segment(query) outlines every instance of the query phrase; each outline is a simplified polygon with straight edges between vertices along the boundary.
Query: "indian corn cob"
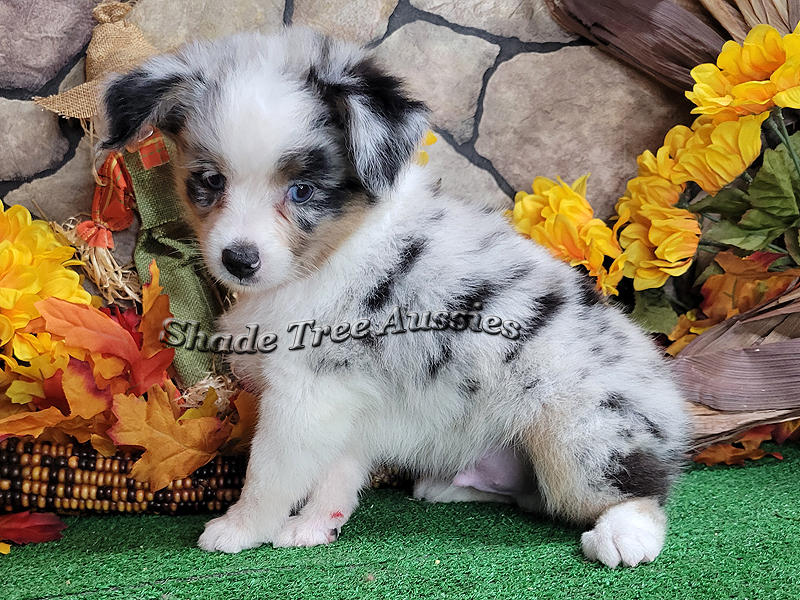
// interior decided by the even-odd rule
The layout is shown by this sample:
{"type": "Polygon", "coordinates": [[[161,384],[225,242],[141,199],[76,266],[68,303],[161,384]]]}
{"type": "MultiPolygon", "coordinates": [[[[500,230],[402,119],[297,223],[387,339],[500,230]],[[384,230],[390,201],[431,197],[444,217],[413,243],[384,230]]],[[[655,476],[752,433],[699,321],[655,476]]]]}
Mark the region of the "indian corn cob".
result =
{"type": "Polygon", "coordinates": [[[11,437],[0,442],[0,509],[7,512],[23,510],[44,510],[54,512],[141,512],[166,514],[220,512],[238,499],[245,474],[246,461],[244,457],[219,456],[187,477],[175,480],[161,490],[150,490],[148,483],[140,482],[126,476],[141,453],[121,452],[107,459],[100,455],[88,444],[59,444],[47,442],[26,441],[11,437]]]}
{"type": "MultiPolygon", "coordinates": [[[[40,510],[59,513],[100,512],[179,514],[197,514],[223,511],[239,498],[246,470],[246,458],[242,456],[219,456],[187,477],[175,480],[162,490],[150,491],[149,484],[126,477],[141,452],[120,452],[108,459],[100,455],[88,444],[71,443],[63,444],[11,437],[0,441],[0,511],[40,510]]],[[[372,475],[372,488],[401,487],[409,483],[408,475],[393,467],[384,467],[372,475]]]]}

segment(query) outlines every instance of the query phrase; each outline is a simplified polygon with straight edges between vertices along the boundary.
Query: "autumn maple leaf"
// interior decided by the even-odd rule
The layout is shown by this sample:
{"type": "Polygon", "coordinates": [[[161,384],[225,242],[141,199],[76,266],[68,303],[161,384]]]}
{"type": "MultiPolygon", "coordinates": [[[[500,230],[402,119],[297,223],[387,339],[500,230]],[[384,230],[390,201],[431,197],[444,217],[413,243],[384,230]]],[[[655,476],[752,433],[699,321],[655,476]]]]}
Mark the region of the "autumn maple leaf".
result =
{"type": "Polygon", "coordinates": [[[10,541],[20,544],[58,540],[63,536],[61,532],[68,525],[55,515],[47,513],[33,513],[26,511],[23,512],[0,516],[0,540],[10,541]]]}
{"type": "Polygon", "coordinates": [[[139,330],[143,336],[142,351],[146,359],[166,348],[160,338],[164,321],[173,318],[170,308],[169,296],[162,294],[163,288],[159,282],[160,272],[154,258],[149,265],[151,282],[142,286],[142,315],[139,330]]]}
{"type": "Polygon", "coordinates": [[[101,307],[99,310],[111,318],[127,331],[128,331],[140,349],[142,345],[142,335],[139,331],[139,326],[141,321],[141,317],[133,307],[123,310],[118,305],[112,305],[108,307],[101,307]]]}
{"type": "Polygon", "coordinates": [[[695,456],[693,460],[710,466],[715,464],[742,465],[746,459],[757,460],[769,455],[779,459],[783,458],[781,454],[766,451],[760,448],[760,444],[773,438],[774,425],[763,425],[747,431],[735,442],[715,444],[703,450],[695,456]],[[741,444],[740,448],[733,444],[741,444]]]}
{"type": "Polygon", "coordinates": [[[117,394],[114,398],[112,410],[118,421],[108,430],[109,438],[117,445],[141,446],[145,451],[141,458],[133,465],[130,476],[140,481],[148,481],[152,490],[161,489],[176,479],[185,477],[208,462],[217,454],[217,450],[228,437],[232,426],[227,420],[222,422],[216,417],[201,417],[180,422],[176,421],[170,401],[174,387],[168,381],[163,388],[157,385],[152,386],[147,393],[147,399],[130,395],[117,394]]]}
{"type": "Polygon", "coordinates": [[[148,356],[144,355],[129,332],[110,317],[92,306],[74,304],[55,298],[49,298],[37,303],[36,307],[44,318],[49,332],[62,338],[68,347],[86,350],[94,356],[94,372],[96,381],[103,376],[103,368],[113,368],[110,358],[117,357],[128,363],[130,370],[130,388],[134,394],[141,395],[153,385],[158,384],[167,379],[166,368],[171,364],[174,357],[174,348],[165,348],[148,356]]]}
{"type": "Polygon", "coordinates": [[[250,445],[255,429],[258,418],[258,411],[259,401],[258,397],[242,389],[231,402],[238,414],[238,420],[231,434],[231,439],[237,441],[233,449],[235,451],[246,452],[250,445]]]}
{"type": "Polygon", "coordinates": [[[158,384],[167,380],[166,368],[173,362],[175,352],[174,348],[163,349],[159,352],[148,358],[139,360],[131,365],[132,393],[136,395],[141,395],[152,386],[158,384]]]}
{"type": "Polygon", "coordinates": [[[0,440],[12,436],[32,436],[36,437],[40,435],[46,427],[53,427],[66,418],[57,407],[52,406],[43,410],[28,412],[22,412],[10,415],[0,420],[0,440]]]}
{"type": "Polygon", "coordinates": [[[88,363],[71,358],[62,376],[62,385],[64,394],[69,404],[71,416],[78,416],[88,419],[111,408],[111,390],[101,390],[97,385],[91,368],[88,363]]]}
{"type": "Polygon", "coordinates": [[[65,415],[69,415],[69,405],[63,390],[63,370],[59,369],[53,376],[42,380],[42,385],[44,393],[44,398],[34,397],[32,402],[40,411],[52,406],[59,409],[65,415]]]}
{"type": "Polygon", "coordinates": [[[739,258],[729,251],[717,253],[715,260],[725,273],[711,275],[702,286],[701,291],[704,299],[700,306],[710,324],[718,323],[734,315],[745,312],[780,295],[800,274],[800,269],[794,269],[778,272],[768,272],[766,261],[760,257],[739,258]]]}
{"type": "Polygon", "coordinates": [[[121,357],[129,363],[137,362],[141,356],[138,348],[131,335],[110,317],[90,305],[78,305],[55,298],[49,298],[39,302],[35,306],[45,320],[48,332],[63,338],[66,346],[84,349],[90,352],[121,357]]]}
{"type": "Polygon", "coordinates": [[[796,419],[794,420],[781,422],[775,425],[772,436],[776,443],[781,444],[788,440],[795,440],[800,439],[800,419],[796,419]]]}

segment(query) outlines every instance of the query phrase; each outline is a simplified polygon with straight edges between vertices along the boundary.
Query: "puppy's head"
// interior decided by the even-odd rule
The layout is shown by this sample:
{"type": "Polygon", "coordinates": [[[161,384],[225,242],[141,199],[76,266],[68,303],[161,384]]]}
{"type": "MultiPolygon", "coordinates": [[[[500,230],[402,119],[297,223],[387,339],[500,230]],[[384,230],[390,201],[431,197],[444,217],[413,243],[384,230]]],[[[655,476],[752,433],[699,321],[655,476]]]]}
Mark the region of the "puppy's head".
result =
{"type": "Polygon", "coordinates": [[[214,276],[234,289],[267,289],[315,271],[348,235],[356,229],[409,163],[427,126],[427,112],[423,104],[407,97],[398,80],[385,74],[357,48],[328,39],[307,29],[291,28],[276,36],[240,35],[218,41],[188,44],[172,54],[152,58],[137,69],[111,79],[104,88],[103,103],[107,148],[119,148],[132,141],[146,124],[156,126],[173,139],[179,151],[174,161],[179,192],[191,209],[207,265],[214,276]]]}

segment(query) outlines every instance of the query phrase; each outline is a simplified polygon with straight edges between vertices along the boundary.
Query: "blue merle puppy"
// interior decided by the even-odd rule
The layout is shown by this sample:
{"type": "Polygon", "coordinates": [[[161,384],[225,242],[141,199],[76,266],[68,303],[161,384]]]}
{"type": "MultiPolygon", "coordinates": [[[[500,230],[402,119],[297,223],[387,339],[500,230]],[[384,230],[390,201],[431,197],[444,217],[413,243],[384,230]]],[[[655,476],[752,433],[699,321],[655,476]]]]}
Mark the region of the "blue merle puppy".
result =
{"type": "Polygon", "coordinates": [[[612,566],[652,561],[662,549],[667,526],[663,505],[678,473],[688,427],[681,396],[657,348],[632,322],[597,296],[587,278],[515,232],[501,212],[441,194],[431,176],[413,160],[428,125],[427,110],[362,50],[301,28],[288,28],[276,36],[240,35],[215,41],[191,43],[110,80],[103,91],[107,147],[121,148],[150,124],[174,139],[177,186],[189,207],[209,271],[238,295],[235,305],[221,319],[212,350],[229,351],[233,336],[259,333],[229,356],[235,372],[260,391],[260,416],[241,499],[225,515],[208,522],[198,544],[208,551],[236,552],[270,542],[275,546],[309,546],[333,542],[355,508],[371,469],[384,462],[403,464],[421,474],[416,495],[432,500],[487,499],[485,493],[454,486],[453,478],[494,453],[508,451],[524,463],[539,500],[527,507],[588,527],[581,540],[585,556],[612,566]]]}

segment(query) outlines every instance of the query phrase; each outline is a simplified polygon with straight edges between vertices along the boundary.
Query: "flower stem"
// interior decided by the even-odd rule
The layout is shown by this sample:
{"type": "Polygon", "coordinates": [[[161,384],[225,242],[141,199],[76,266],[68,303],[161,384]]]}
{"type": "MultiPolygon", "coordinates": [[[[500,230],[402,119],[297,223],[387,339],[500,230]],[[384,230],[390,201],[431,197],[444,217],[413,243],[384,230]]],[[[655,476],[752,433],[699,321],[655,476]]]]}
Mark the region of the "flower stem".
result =
{"type": "Polygon", "coordinates": [[[675,298],[668,297],[669,302],[680,309],[683,313],[688,312],[693,308],[686,304],[675,298]]]}
{"type": "Polygon", "coordinates": [[[798,177],[800,177],[800,159],[794,150],[790,142],[788,131],[786,128],[781,109],[777,107],[772,112],[770,117],[767,121],[773,131],[780,139],[785,146],[794,164],[798,177]]]}
{"type": "Polygon", "coordinates": [[[699,243],[704,246],[712,247],[720,249],[727,249],[731,246],[721,243],[715,241],[702,238],[699,243]]]}

